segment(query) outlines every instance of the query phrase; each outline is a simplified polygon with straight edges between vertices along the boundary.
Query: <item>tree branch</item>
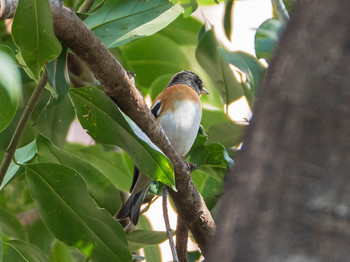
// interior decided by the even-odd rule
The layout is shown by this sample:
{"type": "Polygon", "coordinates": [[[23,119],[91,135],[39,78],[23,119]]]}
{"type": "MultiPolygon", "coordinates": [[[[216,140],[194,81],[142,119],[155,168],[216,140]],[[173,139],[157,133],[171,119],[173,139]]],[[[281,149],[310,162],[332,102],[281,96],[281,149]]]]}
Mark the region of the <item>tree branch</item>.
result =
{"type": "MultiPolygon", "coordinates": [[[[104,89],[105,93],[113,99],[116,103],[148,136],[154,144],[155,144],[163,151],[173,164],[176,176],[175,177],[177,192],[170,190],[169,191],[179,214],[193,235],[203,254],[205,256],[208,250],[210,241],[215,231],[215,223],[201,196],[195,187],[190,177],[190,172],[188,166],[176,152],[172,146],[158,123],[146,105],[143,98],[122,66],[109,51],[106,47],[81,20],[77,17],[73,11],[63,6],[61,1],[57,0],[50,0],[53,17],[55,35],[65,42],[86,64],[94,75],[100,82],[104,89]]],[[[15,0],[0,0],[0,20],[14,16],[13,8],[5,8],[9,5],[13,6],[18,2],[15,0]]]]}

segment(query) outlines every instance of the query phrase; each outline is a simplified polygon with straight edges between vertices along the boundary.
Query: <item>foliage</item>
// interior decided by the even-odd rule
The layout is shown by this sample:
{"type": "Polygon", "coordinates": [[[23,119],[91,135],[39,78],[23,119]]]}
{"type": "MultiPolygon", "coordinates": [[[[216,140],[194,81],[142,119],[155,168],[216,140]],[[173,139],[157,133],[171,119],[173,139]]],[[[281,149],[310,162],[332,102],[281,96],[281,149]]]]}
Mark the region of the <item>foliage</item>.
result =
{"type": "MultiPolygon", "coordinates": [[[[5,25],[0,21],[0,38],[3,44],[0,49],[0,160],[5,156],[7,146],[37,82],[46,66],[49,73],[49,83],[40,97],[15,153],[15,161],[11,162],[0,188],[0,261],[85,261],[89,258],[95,261],[132,261],[132,252],[144,247],[145,256],[154,261],[160,261],[158,244],[166,240],[166,233],[153,231],[148,221],[142,216],[136,231],[126,235],[120,223],[113,218],[121,205],[120,191],[127,191],[131,183],[133,163],[144,173],[155,180],[175,188],[173,168],[169,160],[129,118],[104,94],[96,81],[86,83],[82,76],[73,75],[67,56],[70,50],[56,39],[52,26],[52,18],[48,0],[19,0],[11,33],[7,33],[5,25]],[[77,118],[97,145],[79,145],[67,142],[67,134],[72,121],[77,118]],[[40,215],[35,221],[24,227],[17,217],[37,209],[40,215]]],[[[233,52],[226,50],[216,38],[214,29],[206,30],[201,23],[189,16],[200,5],[215,3],[211,0],[136,1],[96,0],[87,16],[80,15],[84,21],[107,46],[126,69],[136,73],[136,85],[144,95],[153,99],[166,85],[172,75],[184,69],[190,69],[199,74],[211,95],[202,98],[203,108],[202,124],[195,142],[186,159],[199,167],[192,174],[192,178],[214,216],[221,193],[225,175],[234,162],[235,151],[242,142],[242,136],[246,126],[232,121],[227,113],[228,105],[245,96],[252,109],[258,90],[258,85],[266,70],[257,58],[264,58],[269,61],[284,25],[276,19],[265,22],[256,32],[256,57],[240,51],[233,52]]],[[[233,1],[227,1],[224,24],[226,35],[231,35],[233,1]]],[[[78,12],[83,0],[64,0],[65,4],[78,12]]],[[[192,262],[199,258],[200,252],[189,253],[189,258],[192,262]]]]}

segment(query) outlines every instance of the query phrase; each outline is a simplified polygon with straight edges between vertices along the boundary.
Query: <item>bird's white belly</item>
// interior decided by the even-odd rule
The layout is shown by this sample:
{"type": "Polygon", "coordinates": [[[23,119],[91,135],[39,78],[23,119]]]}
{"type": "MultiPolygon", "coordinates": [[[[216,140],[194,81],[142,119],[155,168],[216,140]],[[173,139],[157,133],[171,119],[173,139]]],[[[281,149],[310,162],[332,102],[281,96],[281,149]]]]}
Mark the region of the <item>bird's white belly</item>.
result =
{"type": "Polygon", "coordinates": [[[193,101],[180,101],[175,104],[176,110],[163,114],[159,121],[165,132],[170,141],[179,155],[184,156],[190,149],[196,137],[200,123],[201,119],[201,109],[199,105],[193,101]]]}

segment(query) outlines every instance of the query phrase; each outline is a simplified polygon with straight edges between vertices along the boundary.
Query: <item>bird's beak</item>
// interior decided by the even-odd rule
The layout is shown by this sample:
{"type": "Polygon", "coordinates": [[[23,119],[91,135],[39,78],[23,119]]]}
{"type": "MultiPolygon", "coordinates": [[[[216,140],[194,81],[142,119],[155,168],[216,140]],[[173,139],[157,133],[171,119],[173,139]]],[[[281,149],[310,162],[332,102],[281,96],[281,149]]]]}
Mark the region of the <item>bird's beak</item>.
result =
{"type": "Polygon", "coordinates": [[[210,94],[203,86],[201,93],[202,94],[210,94]]]}

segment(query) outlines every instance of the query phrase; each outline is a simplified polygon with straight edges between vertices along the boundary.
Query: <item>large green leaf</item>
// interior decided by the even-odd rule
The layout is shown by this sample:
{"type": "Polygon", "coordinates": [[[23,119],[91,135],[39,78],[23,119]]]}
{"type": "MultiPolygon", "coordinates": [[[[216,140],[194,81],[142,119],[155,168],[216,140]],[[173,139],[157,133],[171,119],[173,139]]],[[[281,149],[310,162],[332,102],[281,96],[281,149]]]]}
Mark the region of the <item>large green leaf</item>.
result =
{"type": "Polygon", "coordinates": [[[136,230],[127,235],[128,243],[130,251],[136,251],[142,248],[153,245],[157,245],[167,240],[167,236],[166,232],[159,231],[145,230],[136,230]]]}
{"type": "Polygon", "coordinates": [[[25,226],[29,236],[29,242],[40,248],[45,254],[49,254],[50,250],[51,250],[51,246],[55,238],[54,237],[47,228],[41,219],[39,219],[34,222],[25,226]]]}
{"type": "Polygon", "coordinates": [[[182,10],[181,6],[177,5],[173,6],[168,0],[151,1],[107,0],[105,4],[84,21],[104,43],[109,48],[116,47],[138,38],[151,35],[165,27],[178,17],[181,14],[182,10]]]}
{"type": "Polygon", "coordinates": [[[208,136],[208,142],[218,142],[222,144],[227,148],[234,146],[238,146],[242,141],[243,134],[247,126],[245,125],[239,125],[233,122],[222,122],[211,126],[207,132],[208,136]]]}
{"type": "Polygon", "coordinates": [[[276,47],[279,41],[279,39],[286,25],[281,21],[277,19],[272,18],[267,20],[262,24],[260,26],[257,30],[255,36],[255,50],[257,58],[264,58],[268,63],[273,56],[276,47]]]}
{"type": "Polygon", "coordinates": [[[219,45],[217,40],[212,29],[205,32],[200,39],[196,52],[196,57],[198,61],[203,68],[210,77],[214,85],[219,92],[222,98],[223,103],[227,105],[236,100],[242,97],[244,94],[241,84],[237,81],[232,72],[228,64],[223,60],[219,54],[218,49],[219,45]]]}
{"type": "Polygon", "coordinates": [[[120,48],[122,52],[123,61],[127,61],[127,69],[137,73],[136,82],[137,87],[143,89],[149,88],[155,79],[163,75],[168,75],[165,85],[161,87],[164,88],[172,75],[190,66],[190,63],[184,51],[180,49],[178,44],[167,36],[160,34],[156,34],[156,35],[141,39],[140,39],[120,48]]]}
{"type": "Polygon", "coordinates": [[[83,128],[87,129],[90,136],[101,143],[113,145],[117,145],[127,152],[141,172],[150,177],[166,184],[174,188],[175,182],[173,168],[171,163],[167,158],[149,139],[134,122],[123,113],[120,110],[103,92],[95,88],[87,87],[76,89],[71,89],[70,95],[76,110],[78,118],[83,128]]]}
{"type": "Polygon", "coordinates": [[[223,180],[224,176],[228,170],[233,164],[233,160],[228,155],[224,146],[218,143],[212,143],[210,144],[197,146],[191,153],[189,160],[189,162],[196,164],[199,171],[201,171],[213,177],[220,182],[224,181],[223,180]]]}
{"type": "Polygon", "coordinates": [[[213,207],[214,207],[219,197],[219,196],[222,192],[223,185],[223,181],[219,182],[215,177],[209,176],[201,171],[197,170],[196,170],[191,173],[191,177],[196,187],[204,199],[210,211],[213,207]]]}
{"type": "Polygon", "coordinates": [[[128,191],[132,182],[133,174],[133,163],[129,156],[124,151],[118,152],[114,150],[109,150],[104,146],[100,144],[88,146],[86,146],[79,144],[66,144],[65,148],[66,150],[83,159],[102,172],[117,188],[121,190],[128,191]]]}
{"type": "Polygon", "coordinates": [[[73,169],[81,175],[84,179],[87,185],[88,190],[91,195],[100,207],[105,208],[111,215],[115,215],[119,209],[121,205],[120,193],[108,179],[97,169],[91,165],[86,161],[74,155],[59,148],[52,144],[50,140],[43,136],[39,136],[37,139],[38,154],[38,158],[37,158],[39,162],[50,162],[60,164],[69,167],[73,169]]]}
{"type": "Polygon", "coordinates": [[[240,51],[236,51],[232,52],[228,51],[223,48],[218,49],[220,55],[226,62],[235,66],[247,76],[251,91],[254,98],[257,92],[257,88],[265,71],[264,67],[257,58],[247,53],[240,51]]]}
{"type": "Polygon", "coordinates": [[[53,25],[51,9],[48,0],[19,0],[13,22],[12,29],[12,34],[14,41],[19,49],[26,64],[37,78],[40,70],[44,64],[58,56],[61,51],[61,46],[54,34],[53,29],[53,25]]]}
{"type": "Polygon", "coordinates": [[[1,207],[0,208],[0,235],[4,234],[5,235],[12,238],[15,238],[23,240],[27,240],[28,236],[26,231],[22,224],[20,223],[16,217],[16,216],[9,212],[5,209],[1,207]]]}
{"type": "Polygon", "coordinates": [[[21,78],[20,73],[17,66],[15,62],[16,60],[11,50],[6,46],[0,45],[0,102],[0,132],[8,126],[11,122],[15,115],[17,108],[18,100],[21,93],[21,78]]]}
{"type": "MultiPolygon", "coordinates": [[[[15,158],[17,162],[18,163],[23,164],[31,160],[35,155],[37,151],[36,145],[36,141],[32,141],[32,142],[25,146],[16,150],[15,154],[15,158]]],[[[4,188],[7,184],[19,175],[23,173],[24,169],[20,166],[11,161],[11,162],[3,180],[2,184],[0,186],[0,190],[4,188]]]]}
{"type": "Polygon", "coordinates": [[[9,245],[4,261],[9,262],[49,262],[48,258],[46,256],[39,248],[32,244],[23,241],[17,240],[9,240],[5,243],[9,245]]]}
{"type": "Polygon", "coordinates": [[[103,209],[99,209],[94,203],[89,195],[85,182],[76,172],[70,168],[50,163],[27,165],[26,170],[27,180],[31,194],[37,205],[41,217],[46,225],[55,236],[55,237],[68,245],[77,247],[86,255],[93,260],[97,262],[104,261],[102,262],[118,261],[122,262],[131,261],[131,255],[127,247],[127,243],[124,231],[120,224],[109,214],[103,209]]]}

